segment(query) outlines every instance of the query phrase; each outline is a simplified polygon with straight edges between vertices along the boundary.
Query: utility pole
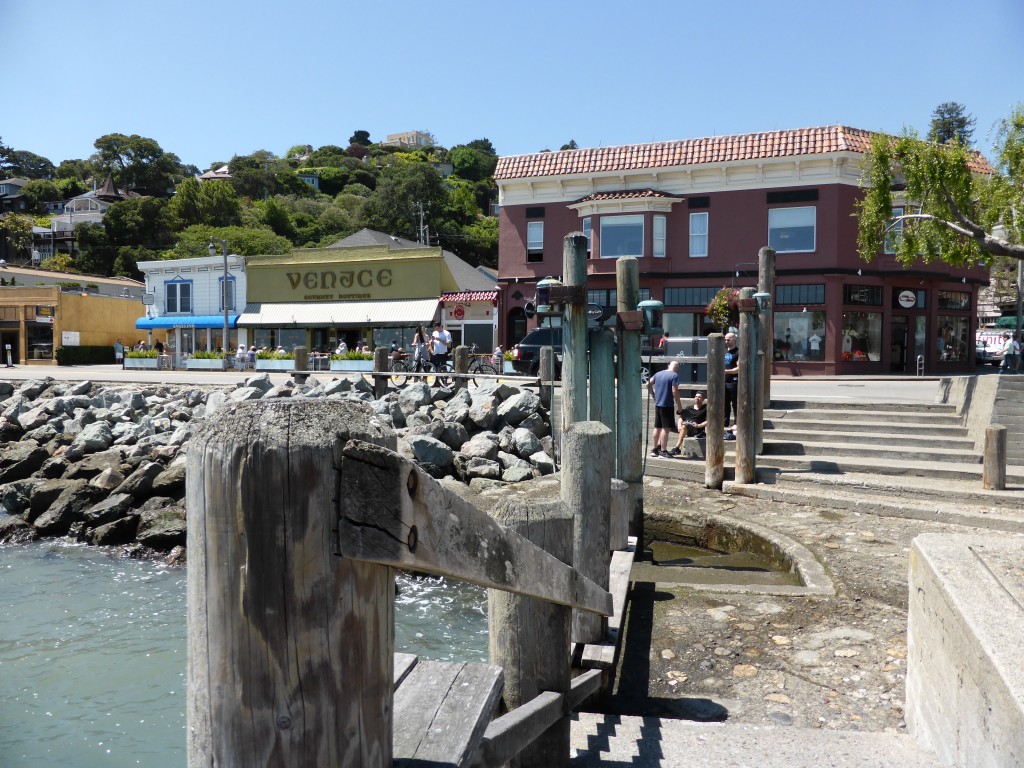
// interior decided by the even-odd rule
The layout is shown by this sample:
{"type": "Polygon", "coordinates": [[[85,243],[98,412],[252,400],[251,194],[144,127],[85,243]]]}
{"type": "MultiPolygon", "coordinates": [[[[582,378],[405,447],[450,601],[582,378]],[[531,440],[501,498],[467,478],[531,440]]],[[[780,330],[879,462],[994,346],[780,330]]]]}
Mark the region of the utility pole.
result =
{"type": "Polygon", "coordinates": [[[426,210],[421,201],[417,201],[418,228],[418,242],[422,245],[429,245],[429,239],[427,235],[425,220],[426,210]]]}

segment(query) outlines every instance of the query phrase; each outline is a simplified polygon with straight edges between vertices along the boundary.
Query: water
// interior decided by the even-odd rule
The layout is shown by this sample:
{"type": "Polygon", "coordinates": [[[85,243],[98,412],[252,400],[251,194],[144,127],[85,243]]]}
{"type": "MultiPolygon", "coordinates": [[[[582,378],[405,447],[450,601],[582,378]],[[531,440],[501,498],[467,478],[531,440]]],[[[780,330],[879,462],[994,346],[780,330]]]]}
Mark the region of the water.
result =
{"type": "MultiPolygon", "coordinates": [[[[124,766],[181,767],[185,765],[186,589],[184,568],[169,568],[161,563],[116,559],[106,551],[55,539],[27,545],[0,547],[0,765],[4,768],[38,768],[52,765],[79,768],[120,768],[124,766]]],[[[486,661],[486,599],[484,589],[437,579],[412,578],[400,573],[396,612],[396,648],[432,659],[486,661]]]]}

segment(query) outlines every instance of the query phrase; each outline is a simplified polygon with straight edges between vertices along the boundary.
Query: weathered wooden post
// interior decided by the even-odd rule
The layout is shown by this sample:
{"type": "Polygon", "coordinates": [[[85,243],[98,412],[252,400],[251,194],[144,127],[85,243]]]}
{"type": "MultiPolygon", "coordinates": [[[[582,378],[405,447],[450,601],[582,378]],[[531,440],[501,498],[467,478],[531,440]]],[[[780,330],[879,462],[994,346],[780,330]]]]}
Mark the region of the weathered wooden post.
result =
{"type": "Polygon", "coordinates": [[[988,490],[1006,490],[1007,429],[1004,425],[992,424],[986,428],[983,463],[982,488],[988,490]]]}
{"type": "MultiPolygon", "coordinates": [[[[377,346],[374,351],[374,372],[379,373],[390,372],[390,358],[389,349],[382,346],[377,346]]],[[[386,395],[389,376],[379,375],[374,377],[374,395],[375,399],[379,399],[386,395]]]]}
{"type": "MultiPolygon", "coordinates": [[[[561,499],[573,516],[574,522],[573,543],[573,563],[577,571],[604,589],[608,589],[611,554],[610,537],[610,486],[613,464],[611,430],[601,422],[583,421],[569,425],[562,433],[561,499]]],[[[572,642],[577,643],[603,643],[607,635],[607,620],[598,614],[577,610],[572,612],[572,642]]]]}
{"type": "Polygon", "coordinates": [[[539,351],[538,373],[540,382],[539,385],[539,396],[541,403],[545,408],[550,409],[552,405],[553,399],[554,361],[553,347],[542,347],[539,351]]]}
{"type": "Polygon", "coordinates": [[[590,330],[590,412],[589,419],[603,423],[612,431],[612,453],[614,462],[614,433],[616,420],[614,346],[614,338],[610,329],[599,327],[590,330]]]}
{"type": "Polygon", "coordinates": [[[708,336],[707,385],[707,425],[705,431],[705,484],[708,488],[721,489],[724,481],[724,402],[725,398],[724,367],[725,341],[722,333],[713,333],[708,336]]]}
{"type": "MultiPolygon", "coordinates": [[[[534,598],[488,589],[489,661],[504,668],[503,704],[511,711],[529,702],[543,691],[566,692],[570,686],[570,608],[534,598]]],[[[507,499],[499,503],[493,512],[494,519],[510,530],[521,535],[564,562],[572,563],[573,516],[561,501],[526,501],[507,499]]],[[[569,765],[570,720],[564,716],[520,754],[513,765],[557,768],[569,765]]]]}
{"type": "Polygon", "coordinates": [[[395,434],[380,427],[371,408],[355,401],[301,400],[246,402],[221,409],[209,419],[190,444],[187,458],[188,568],[187,574],[188,612],[187,758],[189,768],[236,765],[298,768],[319,765],[390,767],[392,763],[393,617],[394,578],[391,567],[348,560],[335,555],[342,449],[350,437],[395,449],[395,434]]]}
{"type": "Polygon", "coordinates": [[[303,346],[296,346],[293,351],[294,367],[296,371],[309,371],[308,353],[308,349],[303,346]]]}
{"type": "Polygon", "coordinates": [[[620,257],[616,263],[617,302],[619,341],[617,374],[618,378],[618,417],[616,427],[617,477],[629,484],[630,534],[637,536],[640,548],[643,540],[642,431],[642,389],[640,383],[641,356],[640,351],[640,337],[642,330],[642,313],[637,310],[639,299],[639,283],[638,262],[635,257],[620,257]]]}
{"type": "Polygon", "coordinates": [[[628,535],[629,513],[628,507],[629,493],[628,485],[624,481],[614,478],[610,482],[610,529],[609,546],[612,551],[625,550],[628,546],[628,535]]]}
{"type": "Polygon", "coordinates": [[[562,406],[561,423],[563,433],[571,424],[586,420],[588,416],[587,358],[586,275],[586,258],[587,238],[582,232],[575,232],[565,235],[563,247],[563,283],[569,300],[564,303],[563,314],[562,406]]]}
{"type": "Polygon", "coordinates": [[[748,287],[740,290],[740,324],[739,331],[740,369],[738,373],[737,424],[735,472],[735,483],[748,484],[755,482],[755,402],[759,395],[756,374],[759,364],[757,354],[756,309],[752,309],[754,289],[748,287]]]}
{"type": "Polygon", "coordinates": [[[774,351],[774,317],[775,275],[775,250],[767,246],[760,249],[758,255],[759,270],[758,275],[758,293],[766,294],[772,297],[767,312],[761,315],[761,349],[763,356],[761,375],[762,393],[758,400],[758,406],[755,420],[758,426],[758,435],[757,454],[763,451],[763,415],[765,408],[770,408],[771,398],[770,394],[774,351]]]}
{"type": "MultiPolygon", "coordinates": [[[[460,345],[454,349],[454,372],[457,374],[468,374],[470,362],[470,351],[468,347],[464,345],[460,345]]],[[[468,388],[468,379],[458,376],[454,377],[455,389],[468,388]]]]}

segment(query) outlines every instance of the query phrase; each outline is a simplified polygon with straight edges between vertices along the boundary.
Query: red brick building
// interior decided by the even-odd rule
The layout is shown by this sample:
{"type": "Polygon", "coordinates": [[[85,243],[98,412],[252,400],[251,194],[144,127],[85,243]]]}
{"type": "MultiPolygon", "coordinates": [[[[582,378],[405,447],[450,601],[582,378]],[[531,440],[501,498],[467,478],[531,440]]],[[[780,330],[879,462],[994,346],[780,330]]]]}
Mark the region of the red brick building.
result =
{"type": "Polygon", "coordinates": [[[499,288],[503,294],[499,336],[507,346],[517,342],[536,321],[527,321],[523,308],[534,296],[536,280],[561,274],[564,235],[579,230],[588,236],[588,290],[591,303],[615,306],[615,262],[621,255],[638,257],[642,297],[664,302],[666,333],[675,336],[711,332],[702,313],[720,287],[756,287],[758,250],[768,244],[777,250],[774,329],[775,371],[784,374],[914,373],[919,355],[929,373],[969,372],[973,367],[977,290],[988,282],[987,268],[956,269],[939,262],[903,267],[885,253],[867,263],[857,254],[854,203],[859,197],[863,157],[873,134],[839,125],[816,128],[502,157],[494,174],[500,192],[499,288]]]}

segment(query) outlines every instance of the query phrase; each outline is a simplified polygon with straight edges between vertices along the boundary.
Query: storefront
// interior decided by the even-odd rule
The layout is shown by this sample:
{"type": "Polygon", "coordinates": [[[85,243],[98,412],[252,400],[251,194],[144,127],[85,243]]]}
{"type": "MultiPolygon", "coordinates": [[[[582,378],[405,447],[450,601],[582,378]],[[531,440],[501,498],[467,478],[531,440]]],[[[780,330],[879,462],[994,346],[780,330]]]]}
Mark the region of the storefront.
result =
{"type": "Polygon", "coordinates": [[[470,347],[476,346],[478,353],[491,353],[496,343],[498,328],[497,302],[498,290],[470,291],[447,293],[441,294],[442,319],[447,330],[452,334],[454,347],[463,344],[470,347]]]}

